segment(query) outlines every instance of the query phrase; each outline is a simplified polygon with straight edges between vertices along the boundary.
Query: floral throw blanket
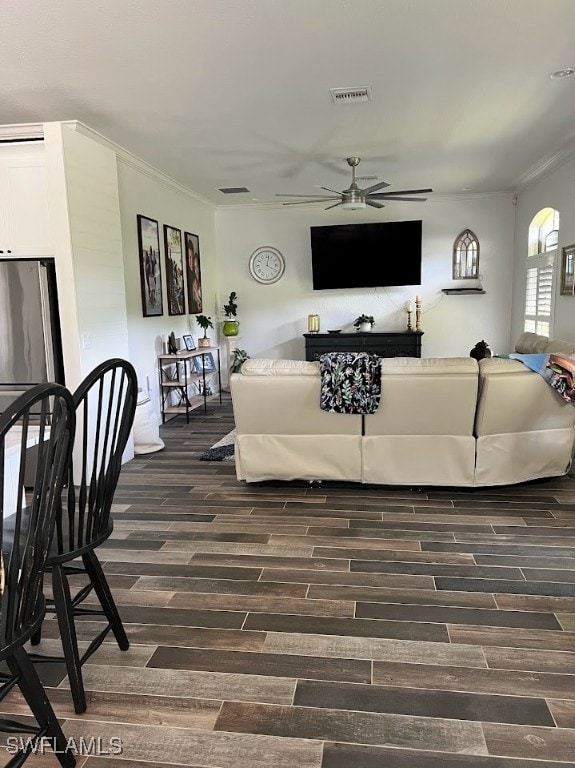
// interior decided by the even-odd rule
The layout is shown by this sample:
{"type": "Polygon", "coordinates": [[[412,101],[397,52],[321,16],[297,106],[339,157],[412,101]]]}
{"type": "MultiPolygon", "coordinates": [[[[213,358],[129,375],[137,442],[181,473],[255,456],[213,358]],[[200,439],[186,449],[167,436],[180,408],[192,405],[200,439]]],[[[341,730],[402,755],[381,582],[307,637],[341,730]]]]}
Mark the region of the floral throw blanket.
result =
{"type": "Polygon", "coordinates": [[[321,374],[321,391],[320,408],[326,411],[339,413],[360,414],[374,413],[378,408],[381,392],[381,360],[377,355],[351,352],[347,353],[326,353],[319,358],[321,374]]]}
{"type": "Polygon", "coordinates": [[[560,353],[523,354],[517,353],[511,353],[508,357],[519,361],[535,372],[539,373],[556,392],[567,402],[575,403],[575,357],[560,353]]]}

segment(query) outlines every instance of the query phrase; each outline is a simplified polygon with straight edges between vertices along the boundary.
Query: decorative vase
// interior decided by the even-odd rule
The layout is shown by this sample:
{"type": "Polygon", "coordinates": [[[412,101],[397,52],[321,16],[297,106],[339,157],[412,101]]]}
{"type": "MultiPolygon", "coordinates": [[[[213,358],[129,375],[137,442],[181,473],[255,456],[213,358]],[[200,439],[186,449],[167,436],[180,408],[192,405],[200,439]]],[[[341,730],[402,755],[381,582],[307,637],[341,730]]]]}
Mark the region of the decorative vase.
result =
{"type": "Polygon", "coordinates": [[[486,342],[483,340],[476,344],[470,352],[470,356],[478,361],[482,359],[492,357],[492,352],[486,342]]]}
{"type": "Polygon", "coordinates": [[[371,323],[361,323],[358,328],[359,332],[371,332],[372,328],[372,327],[371,323]]]}
{"type": "Polygon", "coordinates": [[[207,336],[203,336],[205,337],[200,337],[198,340],[198,347],[201,348],[208,348],[211,346],[211,342],[209,337],[207,336]]]}
{"type": "Polygon", "coordinates": [[[222,327],[223,335],[227,337],[233,337],[238,335],[239,331],[239,321],[235,320],[225,320],[222,327]]]}
{"type": "Polygon", "coordinates": [[[309,314],[308,317],[308,333],[319,333],[320,327],[320,318],[318,314],[309,314]]]}

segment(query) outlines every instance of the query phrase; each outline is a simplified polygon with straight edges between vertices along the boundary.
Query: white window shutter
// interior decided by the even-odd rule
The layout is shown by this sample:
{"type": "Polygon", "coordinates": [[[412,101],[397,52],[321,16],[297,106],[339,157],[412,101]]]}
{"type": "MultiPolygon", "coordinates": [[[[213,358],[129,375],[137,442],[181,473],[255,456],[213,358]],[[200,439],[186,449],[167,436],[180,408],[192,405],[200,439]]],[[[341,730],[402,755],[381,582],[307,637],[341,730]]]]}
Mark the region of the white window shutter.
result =
{"type": "Polygon", "coordinates": [[[554,259],[548,252],[544,258],[530,258],[527,271],[525,301],[525,307],[524,330],[535,332],[541,335],[550,336],[553,300],[554,259]]]}

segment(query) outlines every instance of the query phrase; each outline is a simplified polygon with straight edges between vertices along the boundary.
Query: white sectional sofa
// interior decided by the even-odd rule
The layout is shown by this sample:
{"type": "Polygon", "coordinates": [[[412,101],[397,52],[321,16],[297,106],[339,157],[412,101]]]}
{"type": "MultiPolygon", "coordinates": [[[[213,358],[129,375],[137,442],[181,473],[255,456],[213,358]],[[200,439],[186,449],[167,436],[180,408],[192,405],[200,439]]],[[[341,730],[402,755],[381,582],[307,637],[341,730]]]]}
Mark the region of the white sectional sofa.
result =
{"type": "MultiPolygon", "coordinates": [[[[569,468],[573,451],[575,405],[563,401],[541,377],[516,360],[500,358],[480,360],[480,390],[475,421],[476,449],[475,485],[497,485],[565,474],[569,468]]],[[[515,351],[525,354],[558,352],[572,353],[575,345],[568,342],[525,332],[516,342],[515,351]]]]}
{"type": "MultiPolygon", "coordinates": [[[[392,485],[450,486],[493,486],[565,474],[570,466],[575,436],[575,405],[563,401],[542,378],[518,361],[498,358],[482,360],[455,358],[382,358],[382,398],[377,412],[363,416],[322,412],[320,408],[320,363],[285,360],[247,360],[240,373],[231,376],[231,390],[237,431],[236,450],[237,478],[251,482],[270,480],[330,480],[392,485]]],[[[518,352],[572,351],[570,344],[523,333],[516,346],[518,352]]]]}

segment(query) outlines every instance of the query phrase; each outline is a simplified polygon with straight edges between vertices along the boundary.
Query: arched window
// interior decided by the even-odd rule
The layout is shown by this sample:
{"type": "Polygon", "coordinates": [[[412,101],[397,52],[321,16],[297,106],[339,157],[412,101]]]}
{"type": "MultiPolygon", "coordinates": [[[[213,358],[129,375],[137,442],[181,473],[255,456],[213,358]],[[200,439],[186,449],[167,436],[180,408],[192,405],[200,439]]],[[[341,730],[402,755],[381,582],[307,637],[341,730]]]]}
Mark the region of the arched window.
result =
{"type": "Polygon", "coordinates": [[[529,257],[544,253],[557,248],[558,243],[559,221],[559,211],[549,207],[541,210],[533,217],[529,227],[528,255],[529,257]]]}
{"type": "Polygon", "coordinates": [[[554,268],[558,246],[559,224],[559,212],[552,208],[544,208],[534,216],[529,226],[524,323],[524,330],[548,336],[551,332],[554,289],[554,268]]]}
{"type": "Polygon", "coordinates": [[[456,238],[453,248],[453,279],[477,279],[479,275],[479,242],[477,237],[471,230],[466,229],[456,238]]]}

